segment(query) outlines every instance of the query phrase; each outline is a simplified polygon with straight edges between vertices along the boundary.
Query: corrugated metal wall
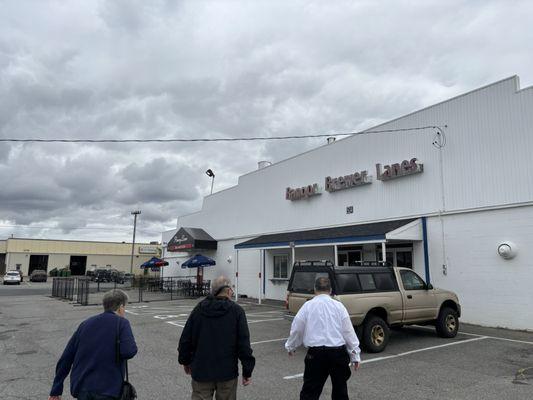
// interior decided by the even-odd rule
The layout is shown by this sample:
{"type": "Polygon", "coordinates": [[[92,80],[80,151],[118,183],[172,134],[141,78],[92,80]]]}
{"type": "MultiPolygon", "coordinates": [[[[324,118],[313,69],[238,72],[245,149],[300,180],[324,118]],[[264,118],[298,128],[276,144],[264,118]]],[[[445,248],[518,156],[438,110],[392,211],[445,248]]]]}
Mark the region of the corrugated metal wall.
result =
{"type": "MultiPolygon", "coordinates": [[[[415,216],[436,213],[442,208],[439,161],[439,150],[432,145],[435,129],[398,133],[365,135],[347,138],[241,177],[237,186],[205,198],[201,212],[178,218],[178,226],[202,227],[217,239],[255,235],[264,233],[359,223],[377,220],[415,216]],[[367,169],[375,181],[370,185],[320,195],[306,200],[285,201],[285,189],[315,183],[324,186],[325,176],[340,176],[367,169]],[[385,182],[375,180],[375,163],[394,163],[417,156],[424,164],[424,173],[385,182]],[[346,206],[354,206],[354,214],[346,214],[346,206]]],[[[430,125],[448,126],[445,130],[447,145],[442,150],[444,190],[446,210],[458,210],[523,203],[533,201],[533,182],[530,160],[533,149],[533,89],[518,90],[518,77],[513,77],[408,115],[380,126],[374,129],[408,128],[430,125]]]]}

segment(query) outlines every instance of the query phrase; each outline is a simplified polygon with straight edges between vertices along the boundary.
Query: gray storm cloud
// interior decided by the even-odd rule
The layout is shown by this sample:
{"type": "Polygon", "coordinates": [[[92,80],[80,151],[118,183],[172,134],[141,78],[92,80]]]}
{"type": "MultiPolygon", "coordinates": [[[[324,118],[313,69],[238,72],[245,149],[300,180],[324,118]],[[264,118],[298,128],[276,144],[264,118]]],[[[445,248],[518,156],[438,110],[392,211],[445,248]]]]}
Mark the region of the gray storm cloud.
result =
{"type": "MultiPolygon", "coordinates": [[[[458,1],[384,1],[302,1],[117,1],[72,2],[3,0],[0,18],[0,138],[113,138],[238,137],[350,132],[365,128],[514,74],[521,75],[523,87],[531,82],[532,3],[522,1],[458,1]]],[[[0,143],[0,238],[12,233],[23,236],[129,240],[131,233],[131,209],[143,209],[138,223],[142,240],[158,240],[160,232],[174,226],[176,216],[197,210],[211,183],[203,172],[209,167],[216,171],[215,191],[236,184],[238,176],[255,168],[258,160],[278,161],[322,144],[322,140],[311,139],[291,142],[194,144],[116,144],[80,145],[0,143]]]]}

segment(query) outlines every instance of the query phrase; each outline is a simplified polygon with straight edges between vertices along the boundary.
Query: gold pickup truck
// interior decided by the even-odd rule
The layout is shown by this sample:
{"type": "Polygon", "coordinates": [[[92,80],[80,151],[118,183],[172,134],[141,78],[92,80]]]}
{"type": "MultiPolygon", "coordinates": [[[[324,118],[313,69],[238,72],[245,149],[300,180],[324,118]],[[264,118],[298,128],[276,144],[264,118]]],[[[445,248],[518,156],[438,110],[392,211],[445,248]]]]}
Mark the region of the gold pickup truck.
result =
{"type": "Polygon", "coordinates": [[[343,303],[347,309],[362,345],[368,352],[380,352],[384,350],[389,340],[390,328],[413,324],[426,325],[431,324],[435,326],[438,335],[445,338],[454,338],[458,332],[461,309],[457,295],[450,291],[434,288],[431,284],[427,284],[415,272],[408,268],[396,268],[380,266],[334,267],[330,262],[295,262],[289,282],[286,304],[290,315],[295,315],[303,304],[314,296],[314,282],[318,277],[327,276],[331,279],[333,297],[343,303]]]}

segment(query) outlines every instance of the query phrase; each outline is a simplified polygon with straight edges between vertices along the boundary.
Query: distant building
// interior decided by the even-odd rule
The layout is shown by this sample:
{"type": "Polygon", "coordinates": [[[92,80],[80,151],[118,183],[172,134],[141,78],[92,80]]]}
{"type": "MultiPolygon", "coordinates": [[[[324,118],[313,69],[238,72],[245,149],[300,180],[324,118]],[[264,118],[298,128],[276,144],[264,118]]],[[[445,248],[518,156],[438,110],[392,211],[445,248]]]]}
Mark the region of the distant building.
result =
{"type": "MultiPolygon", "coordinates": [[[[10,238],[6,240],[0,240],[0,275],[7,270],[21,270],[24,275],[29,275],[34,270],[39,269],[49,271],[54,268],[70,268],[72,275],[85,275],[87,270],[98,268],[111,268],[126,272],[130,272],[131,254],[132,243],[85,241],[10,238]]],[[[142,243],[136,243],[133,260],[133,272],[137,274],[141,272],[139,266],[154,256],[158,257],[161,251],[160,244],[142,243]]]]}
{"type": "MultiPolygon", "coordinates": [[[[463,322],[520,329],[533,329],[533,267],[533,169],[531,163],[533,152],[533,87],[520,89],[518,77],[512,77],[390,121],[371,130],[387,132],[351,136],[337,141],[332,139],[320,147],[269,166],[259,165],[259,169],[241,176],[237,185],[205,197],[201,211],[178,217],[177,229],[162,233],[164,256],[169,263],[163,274],[185,274],[180,265],[191,254],[201,252],[215,259],[218,265],[205,269],[205,280],[225,273],[234,279],[238,293],[257,298],[284,299],[293,264],[297,260],[327,259],[340,266],[353,266],[369,261],[389,261],[393,266],[409,267],[434,286],[455,291],[460,297],[463,322]],[[203,237],[213,237],[208,247],[203,237]]],[[[415,296],[426,296],[432,293],[421,292],[415,296]]]]}

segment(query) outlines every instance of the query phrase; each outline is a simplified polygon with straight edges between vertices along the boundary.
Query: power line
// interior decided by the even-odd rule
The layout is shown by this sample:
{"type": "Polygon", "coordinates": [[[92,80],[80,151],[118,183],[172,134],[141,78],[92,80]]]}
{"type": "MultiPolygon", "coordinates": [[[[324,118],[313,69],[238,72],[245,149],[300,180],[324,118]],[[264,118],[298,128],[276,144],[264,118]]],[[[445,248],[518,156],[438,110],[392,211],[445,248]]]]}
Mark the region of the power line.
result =
{"type": "MultiPolygon", "coordinates": [[[[122,228],[118,227],[117,228],[95,227],[69,227],[47,226],[33,226],[17,224],[0,224],[0,229],[7,228],[15,228],[32,229],[55,230],[86,230],[109,231],[114,232],[125,231],[129,231],[131,228],[131,226],[126,226],[122,228]]],[[[143,229],[141,228],[142,232],[161,233],[161,231],[143,229]]]]}
{"type": "Polygon", "coordinates": [[[180,138],[158,139],[59,139],[27,138],[22,139],[12,138],[0,138],[0,142],[5,142],[26,143],[30,142],[37,143],[161,143],[194,142],[226,142],[249,141],[260,141],[279,140],[302,139],[341,136],[353,136],[367,134],[375,134],[401,132],[422,130],[429,129],[436,129],[440,127],[436,126],[423,126],[421,127],[415,127],[394,129],[378,130],[369,130],[357,132],[307,135],[273,136],[244,137],[240,138],[235,137],[203,138],[180,138]]]}

